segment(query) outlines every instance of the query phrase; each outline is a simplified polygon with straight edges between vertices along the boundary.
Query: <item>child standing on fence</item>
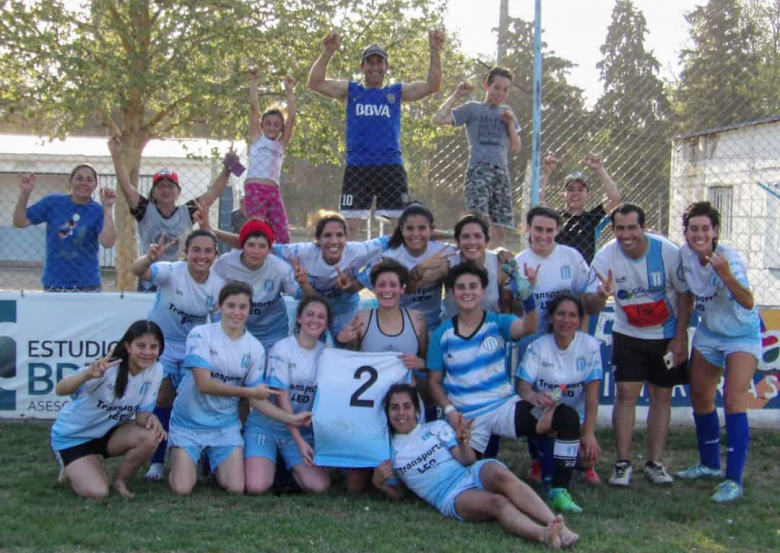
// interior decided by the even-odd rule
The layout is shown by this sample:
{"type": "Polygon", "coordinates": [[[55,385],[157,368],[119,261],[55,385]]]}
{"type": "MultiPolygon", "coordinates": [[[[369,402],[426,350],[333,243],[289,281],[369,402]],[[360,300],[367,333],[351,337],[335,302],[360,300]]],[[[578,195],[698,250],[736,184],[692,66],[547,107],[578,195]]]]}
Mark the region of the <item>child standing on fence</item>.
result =
{"type": "Polygon", "coordinates": [[[280,109],[270,109],[260,115],[258,95],[258,69],[253,67],[248,70],[249,80],[250,124],[250,144],[248,154],[248,166],[244,192],[245,204],[244,209],[248,217],[263,217],[272,225],[278,243],[290,243],[288,220],[281,195],[279,182],[286,148],[292,136],[296,115],[294,88],[295,81],[289,76],[283,78],[287,103],[287,121],[280,109]]]}
{"type": "Polygon", "coordinates": [[[518,134],[520,127],[511,109],[503,103],[506,99],[513,76],[507,69],[496,67],[489,71],[483,84],[486,99],[482,102],[469,102],[455,109],[452,107],[473,89],[472,85],[464,82],[460,83],[448,99],[440,108],[432,120],[439,125],[465,125],[470,149],[468,170],[465,177],[464,190],[466,210],[480,213],[490,218],[491,247],[503,246],[508,229],[514,229],[514,214],[508,166],[508,148],[518,154],[521,149],[521,140],[518,134]]]}

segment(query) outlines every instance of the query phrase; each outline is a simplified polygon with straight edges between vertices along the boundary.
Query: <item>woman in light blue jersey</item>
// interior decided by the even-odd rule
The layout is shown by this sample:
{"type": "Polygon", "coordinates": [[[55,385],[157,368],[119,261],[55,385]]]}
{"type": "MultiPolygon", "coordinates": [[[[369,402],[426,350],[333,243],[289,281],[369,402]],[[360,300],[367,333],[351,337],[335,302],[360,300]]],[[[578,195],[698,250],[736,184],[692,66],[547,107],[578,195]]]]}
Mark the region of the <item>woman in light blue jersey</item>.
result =
{"type": "Polygon", "coordinates": [[[445,516],[462,521],[480,521],[496,519],[503,528],[513,534],[542,543],[553,550],[571,546],[580,537],[566,527],[562,516],[556,516],[538,495],[500,462],[493,459],[477,460],[474,450],[467,445],[471,438],[471,424],[460,417],[454,430],[444,419],[425,424],[418,424],[418,400],[416,389],[400,383],[391,387],[385,399],[385,410],[392,437],[393,459],[385,461],[374,471],[373,484],[392,499],[402,499],[408,489],[436,508],[445,516]]]}
{"type": "Polygon", "coordinates": [[[682,218],[686,243],[680,250],[684,278],[692,294],[700,321],[693,340],[690,367],[690,395],[696,425],[700,462],[676,474],[678,478],[691,480],[706,477],[719,479],[723,477],[720,465],[720,429],[715,397],[721,378],[726,373],[723,392],[728,446],[725,479],[717,487],[711,500],[720,503],[736,500],[743,495],[742,475],[747,456],[750,435],[746,411],[752,382],[762,350],[759,316],[751,293],[744,263],[736,250],[717,243],[720,219],[718,211],[707,202],[695,202],[686,209],[682,218]]]}
{"type": "Polygon", "coordinates": [[[160,327],[151,321],[136,321],[130,326],[112,351],[107,355],[58,382],[55,390],[57,395],[72,397],[59,414],[51,430],[51,446],[61,467],[59,483],[69,482],[73,490],[82,497],[97,499],[106,497],[111,486],[124,497],[132,497],[125,482],[139,466],[148,460],[166,433],[158,419],[152,412],[162,377],[162,367],[157,359],[164,349],[164,339],[160,327]],[[99,457],[124,457],[110,482],[99,457]]]}

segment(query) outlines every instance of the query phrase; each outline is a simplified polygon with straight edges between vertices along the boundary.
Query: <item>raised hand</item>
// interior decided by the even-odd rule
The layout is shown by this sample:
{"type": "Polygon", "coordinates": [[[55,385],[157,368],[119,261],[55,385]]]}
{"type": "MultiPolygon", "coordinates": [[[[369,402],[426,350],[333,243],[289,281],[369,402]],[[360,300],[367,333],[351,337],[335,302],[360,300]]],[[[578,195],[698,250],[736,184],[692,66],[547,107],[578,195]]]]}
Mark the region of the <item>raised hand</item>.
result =
{"type": "Polygon", "coordinates": [[[337,265],[335,268],[337,272],[337,279],[335,284],[337,288],[344,291],[349,289],[355,284],[355,280],[351,273],[351,267],[348,266],[343,272],[337,265]]]}
{"type": "Polygon", "coordinates": [[[347,344],[359,340],[361,337],[361,329],[363,328],[364,324],[356,314],[354,319],[345,327],[339,332],[337,338],[340,343],[347,344]]]}
{"type": "Polygon", "coordinates": [[[714,252],[710,255],[705,257],[705,261],[709,263],[714,271],[721,279],[725,279],[731,276],[729,262],[727,257],[716,252],[714,252]]]}
{"type": "Polygon", "coordinates": [[[589,153],[583,161],[583,163],[596,172],[602,168],[602,163],[600,154],[596,153],[589,153]]]}
{"type": "Polygon", "coordinates": [[[249,80],[253,81],[257,81],[257,80],[259,76],[259,68],[255,66],[250,66],[247,70],[246,72],[249,79],[249,80]]]}
{"type": "Polygon", "coordinates": [[[444,33],[436,29],[430,29],[428,33],[430,49],[440,51],[443,47],[445,42],[445,38],[444,33]]]}
{"type": "Polygon", "coordinates": [[[610,269],[606,278],[596,270],[596,275],[600,282],[598,289],[598,294],[606,298],[614,294],[615,290],[615,286],[613,274],[611,269],[610,269]]]}
{"type": "Polygon", "coordinates": [[[106,187],[100,189],[100,197],[102,205],[106,208],[111,208],[114,204],[116,200],[116,194],[114,190],[106,187]]]}
{"type": "Polygon", "coordinates": [[[250,399],[266,400],[272,397],[278,396],[282,394],[282,390],[269,388],[266,384],[260,384],[255,386],[248,389],[250,399]]]}
{"type": "Polygon", "coordinates": [[[332,32],[325,37],[322,42],[324,51],[330,54],[334,53],[338,50],[341,45],[344,37],[334,32],[332,32]]]}
{"type": "Polygon", "coordinates": [[[196,201],[197,205],[197,209],[193,214],[193,221],[199,225],[203,229],[210,229],[210,226],[208,210],[205,204],[200,201],[196,201]]]}
{"type": "Polygon", "coordinates": [[[500,116],[504,123],[509,127],[514,125],[515,116],[513,112],[509,107],[501,111],[500,116]]]}
{"type": "Polygon", "coordinates": [[[286,93],[290,93],[293,92],[296,82],[294,78],[289,75],[285,75],[282,80],[283,85],[286,93]]]}
{"type": "Polygon", "coordinates": [[[454,92],[454,93],[457,98],[461,98],[466,96],[472,91],[474,87],[469,83],[464,81],[458,84],[454,92]]]}
{"type": "Polygon", "coordinates": [[[558,159],[552,155],[548,155],[544,157],[542,162],[541,169],[541,173],[549,177],[554,171],[558,163],[558,159]]]}
{"type": "Polygon", "coordinates": [[[34,190],[35,180],[35,175],[30,173],[23,174],[18,174],[17,179],[19,188],[25,192],[30,193],[34,190]]]}
{"type": "Polygon", "coordinates": [[[515,259],[511,259],[510,261],[501,265],[502,271],[506,273],[509,277],[504,286],[511,292],[516,299],[523,300],[527,299],[530,295],[532,290],[532,285],[526,277],[525,275],[520,275],[518,265],[515,259]]]}
{"type": "Polygon", "coordinates": [[[424,275],[424,271],[435,270],[448,267],[449,263],[448,258],[457,254],[457,251],[453,250],[451,246],[445,244],[440,251],[424,260],[417,266],[419,275],[424,275]]]}
{"type": "Polygon", "coordinates": [[[300,257],[293,257],[289,259],[294,272],[294,280],[301,286],[305,286],[308,282],[308,274],[306,269],[303,265],[301,261],[300,257]]]}
{"type": "Polygon", "coordinates": [[[117,134],[110,138],[107,144],[110,153],[112,157],[116,157],[121,156],[122,148],[121,135],[117,134]]]}
{"type": "Polygon", "coordinates": [[[149,247],[146,254],[150,262],[154,263],[156,261],[160,259],[167,249],[176,244],[176,240],[165,243],[165,233],[162,233],[156,243],[154,242],[150,243],[149,247]]]}
{"type": "Polygon", "coordinates": [[[529,268],[525,262],[524,264],[524,275],[530,284],[533,289],[535,287],[536,279],[539,273],[542,264],[538,264],[536,268],[529,268]]]}
{"type": "Polygon", "coordinates": [[[101,378],[108,369],[121,363],[123,359],[116,358],[112,358],[115,348],[112,348],[107,355],[94,361],[88,366],[87,373],[90,379],[101,378]]]}

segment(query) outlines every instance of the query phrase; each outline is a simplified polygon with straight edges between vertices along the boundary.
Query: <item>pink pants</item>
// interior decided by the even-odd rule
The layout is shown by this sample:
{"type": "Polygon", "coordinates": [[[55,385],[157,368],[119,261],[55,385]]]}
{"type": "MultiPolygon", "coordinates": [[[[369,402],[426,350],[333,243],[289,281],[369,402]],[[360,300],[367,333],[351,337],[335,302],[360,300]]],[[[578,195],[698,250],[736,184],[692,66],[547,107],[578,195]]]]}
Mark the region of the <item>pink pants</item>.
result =
{"type": "Polygon", "coordinates": [[[257,217],[265,219],[273,228],[278,243],[290,243],[289,224],[279,187],[271,184],[263,184],[249,181],[245,186],[244,209],[248,218],[257,217]]]}

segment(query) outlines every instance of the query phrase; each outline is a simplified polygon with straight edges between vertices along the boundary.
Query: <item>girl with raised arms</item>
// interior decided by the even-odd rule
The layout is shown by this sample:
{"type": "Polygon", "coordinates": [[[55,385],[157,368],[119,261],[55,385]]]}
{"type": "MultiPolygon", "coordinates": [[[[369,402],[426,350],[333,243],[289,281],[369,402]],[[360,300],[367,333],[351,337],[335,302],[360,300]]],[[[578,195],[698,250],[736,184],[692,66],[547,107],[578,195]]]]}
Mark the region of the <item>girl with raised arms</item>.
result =
{"type": "Polygon", "coordinates": [[[391,387],[385,399],[385,409],[392,437],[393,459],[384,461],[374,472],[373,484],[392,499],[402,499],[408,489],[436,508],[445,516],[461,521],[480,521],[496,519],[507,532],[544,544],[550,549],[555,550],[572,545],[580,537],[566,527],[562,516],[556,516],[534,491],[510,472],[504,464],[494,459],[477,460],[474,450],[468,446],[471,436],[471,422],[459,417],[455,429],[444,419],[425,424],[418,424],[418,399],[416,389],[400,383],[391,387]],[[427,461],[419,462],[424,455],[427,461]]]}
{"type": "Polygon", "coordinates": [[[245,489],[243,446],[238,406],[240,397],[248,399],[252,407],[289,424],[299,425],[310,422],[310,413],[306,412],[293,415],[280,409],[266,400],[281,393],[277,390],[272,390],[262,383],[265,364],[265,352],[261,344],[246,329],[252,297],[252,290],[246,283],[232,282],[225,285],[219,292],[220,321],[195,327],[187,336],[185,365],[186,371],[175,401],[170,425],[171,457],[170,487],[177,495],[189,495],[197,480],[197,463],[204,451],[218,484],[229,493],[242,494],[245,489]]]}
{"type": "Polygon", "coordinates": [[[97,499],[107,497],[110,486],[126,497],[132,497],[125,483],[140,465],[147,461],[166,434],[160,422],[152,412],[163,375],[163,368],[157,357],[164,351],[164,339],[160,326],[150,321],[136,321],[128,328],[111,353],[58,382],[54,391],[60,396],[70,395],[72,399],[61,410],[51,430],[51,446],[60,465],[60,483],[69,482],[73,490],[82,497],[97,499]],[[125,457],[110,481],[98,457],[125,457]],[[135,415],[135,421],[129,420],[135,415]]]}
{"type": "MultiPolygon", "coordinates": [[[[155,413],[167,431],[174,398],[184,375],[185,345],[188,334],[195,326],[207,322],[207,318],[216,313],[219,293],[225,281],[211,269],[216,258],[217,240],[213,233],[206,229],[199,229],[189,234],[185,241],[185,251],[186,261],[168,262],[160,261],[162,255],[171,244],[163,234],[156,243],[150,244],[147,254],[135,260],[131,268],[135,275],[157,286],[157,298],[147,318],[159,325],[166,339],[166,349],[160,360],[163,364],[164,378],[157,400],[155,413]]],[[[167,441],[162,441],[153,457],[151,466],[145,477],[151,480],[162,480],[167,441]]]]}
{"type": "MultiPolygon", "coordinates": [[[[314,466],[314,438],[311,428],[286,425],[254,409],[250,413],[244,428],[244,458],[247,494],[262,494],[273,485],[276,468],[277,456],[279,452],[292,476],[301,489],[308,492],[321,493],[328,490],[330,483],[328,468],[314,466]]],[[[297,334],[279,341],[271,348],[268,354],[265,382],[271,387],[281,389],[275,400],[278,406],[287,413],[298,415],[312,409],[317,389],[317,376],[320,357],[325,346],[319,337],[328,329],[330,314],[328,302],[319,296],[308,295],[301,300],[297,308],[297,334]]]]}
{"type": "Polygon", "coordinates": [[[746,410],[753,377],[762,352],[760,320],[749,285],[745,264],[736,249],[718,243],[720,213],[708,202],[696,202],[688,206],[683,215],[683,225],[686,242],[680,249],[684,278],[693,296],[700,322],[693,339],[690,367],[690,393],[700,455],[700,462],[676,474],[679,479],[690,480],[707,477],[718,479],[723,477],[720,461],[720,427],[714,398],[725,373],[723,389],[727,442],[725,479],[717,487],[711,499],[719,503],[734,501],[743,495],[742,476],[747,457],[750,434],[746,410]]]}

